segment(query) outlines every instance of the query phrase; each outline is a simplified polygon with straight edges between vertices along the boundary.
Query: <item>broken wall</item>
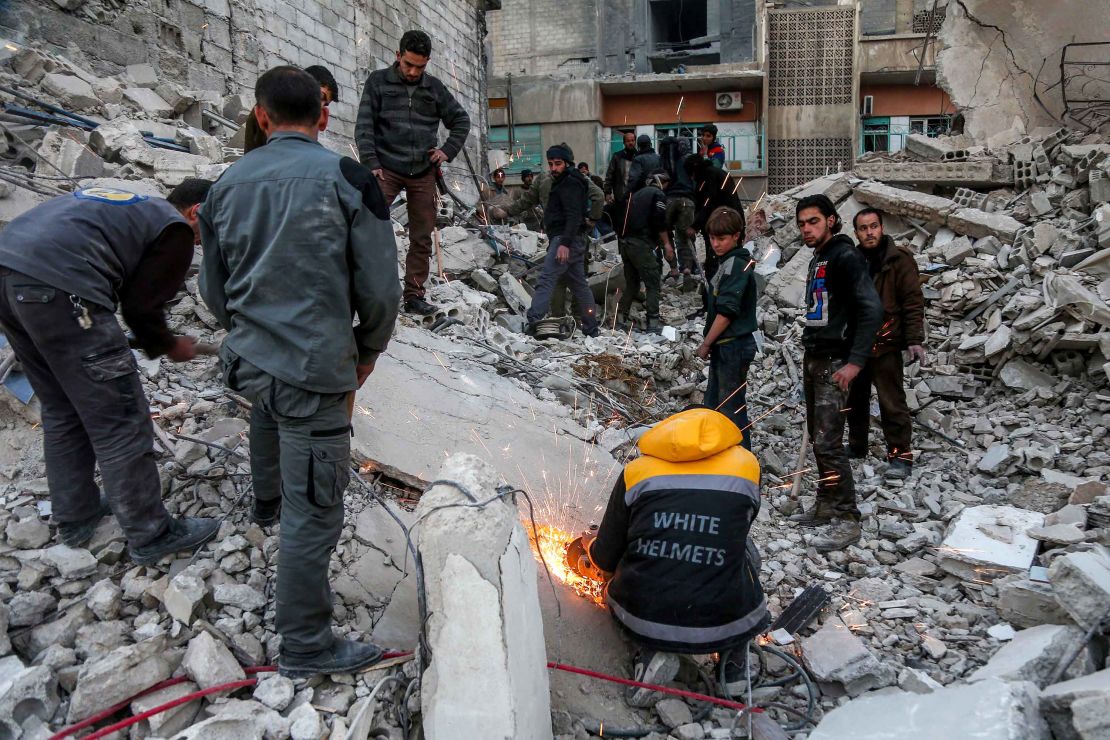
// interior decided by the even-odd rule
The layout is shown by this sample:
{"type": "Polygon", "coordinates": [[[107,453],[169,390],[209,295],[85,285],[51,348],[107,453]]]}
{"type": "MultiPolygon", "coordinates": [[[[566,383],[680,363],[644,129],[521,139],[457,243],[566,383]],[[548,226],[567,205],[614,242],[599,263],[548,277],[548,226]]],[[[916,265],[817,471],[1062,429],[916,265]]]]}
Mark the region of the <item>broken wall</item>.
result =
{"type": "Polygon", "coordinates": [[[1047,13],[1044,3],[1033,0],[956,0],[948,4],[947,16],[937,38],[941,45],[937,60],[938,82],[965,117],[965,131],[978,139],[1009,129],[1016,118],[1027,127],[1097,123],[1097,110],[1076,100],[1100,99],[1104,122],[1110,94],[1110,67],[1081,64],[1084,59],[1104,62],[1110,54],[1110,44],[1091,46],[1078,45],[1110,41],[1110,15],[1087,0],[1058,0],[1047,13]],[[1061,58],[1066,62],[1061,84],[1061,58]]]}
{"type": "Polygon", "coordinates": [[[328,131],[344,139],[351,138],[362,85],[369,72],[392,63],[397,42],[405,30],[421,27],[433,37],[433,55],[428,70],[446,83],[471,116],[474,128],[467,147],[477,155],[485,125],[484,24],[485,0],[386,0],[367,3],[354,0],[138,0],[122,3],[99,0],[24,0],[13,4],[0,3],[0,34],[20,43],[40,43],[49,50],[86,63],[100,74],[118,74],[126,65],[150,63],[161,77],[191,90],[215,90],[221,94],[241,92],[250,95],[258,75],[272,66],[323,64],[333,71],[340,88],[339,102],[331,105],[332,123],[328,131]]]}

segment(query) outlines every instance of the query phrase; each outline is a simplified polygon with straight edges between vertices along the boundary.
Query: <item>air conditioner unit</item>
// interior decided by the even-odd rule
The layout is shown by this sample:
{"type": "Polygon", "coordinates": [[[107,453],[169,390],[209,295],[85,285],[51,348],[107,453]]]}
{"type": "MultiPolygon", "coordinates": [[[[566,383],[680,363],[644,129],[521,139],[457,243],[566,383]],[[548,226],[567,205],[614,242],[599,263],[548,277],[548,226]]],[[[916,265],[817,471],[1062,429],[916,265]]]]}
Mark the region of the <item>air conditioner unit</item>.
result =
{"type": "Polygon", "coordinates": [[[872,115],[874,98],[871,95],[863,96],[862,108],[861,115],[866,116],[872,115]]]}
{"type": "Polygon", "coordinates": [[[723,92],[716,94],[716,110],[721,111],[738,111],[743,109],[742,97],[740,92],[723,92]]]}

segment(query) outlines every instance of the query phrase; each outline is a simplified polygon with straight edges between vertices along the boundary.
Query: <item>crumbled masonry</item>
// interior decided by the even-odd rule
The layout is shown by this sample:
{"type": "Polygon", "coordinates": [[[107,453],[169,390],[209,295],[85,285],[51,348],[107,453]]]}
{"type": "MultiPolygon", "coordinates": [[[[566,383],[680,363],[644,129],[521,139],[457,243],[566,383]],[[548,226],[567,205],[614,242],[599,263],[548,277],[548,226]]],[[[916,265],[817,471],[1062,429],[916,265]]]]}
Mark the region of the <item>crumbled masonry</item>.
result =
{"type": "MultiPolygon", "coordinates": [[[[891,716],[953,717],[952,733],[974,730],[989,738],[1105,738],[1110,673],[1094,650],[1073,654],[1106,627],[1110,593],[1110,138],[1071,129],[1014,129],[979,142],[967,136],[917,139],[903,153],[866,155],[852,171],[834,173],[760,201],[770,226],[751,238],[759,289],[760,350],[749,376],[750,431],[762,469],[763,506],[753,529],[771,613],[778,616],[802,588],[817,582],[833,596],[829,607],[789,645],[819,684],[810,737],[958,737],[934,725],[890,728],[891,716]],[[800,340],[807,250],[793,222],[797,197],[824,192],[834,200],[849,232],[852,216],[867,204],[883,210],[886,233],[913,248],[925,287],[928,362],[906,367],[916,458],[910,479],[889,480],[875,403],[870,456],[853,463],[863,518],[862,541],[842,552],[819,554],[807,545],[815,533],[786,523],[787,515],[812,505],[816,476],[810,453],[798,461],[804,423],[800,340]]],[[[480,457],[490,478],[527,491],[538,523],[574,533],[599,522],[612,482],[648,425],[703,398],[708,367],[695,356],[704,320],[684,318],[700,306],[695,278],[664,281],[662,316],[667,335],[605,330],[598,338],[538,339],[524,335],[525,315],[547,238],[520,226],[480,227],[467,209],[447,200],[440,218],[441,267],[433,262],[431,317],[402,316],[396,335],[355,404],[353,450],[362,474],[346,491],[347,520],[328,574],[335,588],[337,632],[407,649],[418,643],[419,617],[412,552],[391,513],[412,527],[420,495],[452,454],[480,457]]],[[[172,515],[225,517],[217,537],[195,555],[144,567],[131,563],[115,519],[107,518],[84,549],[60,546],[50,515],[36,405],[0,390],[0,737],[40,738],[129,698],[122,718],[211,685],[253,677],[245,668],[272,665],[277,656],[273,591],[280,537],[249,522],[248,404],[227,390],[211,355],[181,365],[137,356],[157,435],[156,451],[172,515]],[[131,697],[172,676],[187,681],[138,698],[131,697]]],[[[24,47],[0,65],[0,82],[90,117],[109,109],[115,114],[91,134],[72,127],[35,128],[3,118],[11,151],[0,172],[0,227],[51,195],[94,184],[161,196],[187,176],[215,177],[237,157],[228,128],[197,129],[205,105],[238,122],[252,101],[159,83],[137,64],[120,78],[99,77],[70,59],[24,47]],[[188,151],[153,148],[144,130],[188,151]]],[[[420,690],[420,660],[404,656],[366,673],[296,683],[264,672],[256,686],[211,695],[135,725],[130,737],[366,738],[375,726],[399,738],[433,698],[420,690]]],[[[657,728],[650,738],[727,737],[736,712],[671,698],[642,711],[624,705],[622,687],[550,672],[551,734],[561,740],[584,737],[589,723],[657,728]]],[[[542,563],[535,562],[548,658],[627,677],[630,650],[597,605],[557,583],[558,611],[542,563]]],[[[606,326],[612,328],[617,294],[625,289],[615,239],[592,245],[589,278],[606,326]]],[[[171,329],[217,345],[223,336],[190,277],[169,311],[171,329]]],[[[754,701],[807,713],[804,685],[758,688],[754,701]]],[[[497,591],[482,565],[445,556],[435,567],[497,591]]],[[[393,219],[401,256],[408,241],[402,204],[393,219]]],[[[490,562],[508,567],[501,552],[525,545],[509,534],[490,562]]],[[[460,639],[433,619],[433,640],[460,639]]],[[[531,533],[528,504],[520,497],[521,532],[531,533]]],[[[679,676],[679,688],[702,692],[701,679],[679,676]]],[[[784,723],[798,719],[774,708],[767,714],[784,723]]]]}

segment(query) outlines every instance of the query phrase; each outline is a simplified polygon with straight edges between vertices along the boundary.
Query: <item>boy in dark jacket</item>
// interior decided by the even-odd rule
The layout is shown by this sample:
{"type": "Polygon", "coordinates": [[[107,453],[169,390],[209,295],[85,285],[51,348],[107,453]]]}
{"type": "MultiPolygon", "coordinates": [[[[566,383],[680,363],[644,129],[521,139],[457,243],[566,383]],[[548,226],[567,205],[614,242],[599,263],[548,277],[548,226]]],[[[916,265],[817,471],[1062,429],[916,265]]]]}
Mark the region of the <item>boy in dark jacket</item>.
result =
{"type": "MultiPolygon", "coordinates": [[[[735,696],[743,686],[743,658],[738,658],[747,642],[765,629],[770,619],[759,577],[759,554],[747,535],[760,507],[759,464],[750,452],[739,446],[743,433],[726,416],[707,408],[691,408],[663,420],[638,440],[641,456],[627,465],[614,487],[596,538],[574,540],[567,551],[568,566],[585,577],[605,579],[611,573],[605,596],[615,620],[644,649],[637,658],[633,678],[641,682],[659,684],[673,679],[679,667],[678,654],[720,653],[725,665],[726,693],[735,696]]],[[[653,698],[651,690],[633,688],[626,694],[630,705],[645,706],[653,698]]]]}
{"type": "Polygon", "coordinates": [[[709,234],[709,247],[721,263],[709,284],[705,337],[697,352],[699,358],[710,360],[710,373],[704,402],[707,406],[727,415],[744,433],[743,447],[751,451],[751,440],[746,400],[747,373],[756,353],[756,344],[753,333],[756,329],[756,289],[752,271],[754,260],[742,244],[745,227],[743,215],[735,209],[721,206],[710,216],[706,227],[709,234]]]}
{"type": "Polygon", "coordinates": [[[859,540],[861,533],[852,472],[843,441],[849,389],[871,354],[871,349],[882,319],[882,306],[868,272],[866,260],[847,235],[840,234],[841,222],[833,204],[827,196],[817,195],[801,198],[796,207],[796,218],[804,243],[815,251],[807,275],[805,325],[802,336],[804,355],[804,385],[809,433],[819,474],[816,507],[811,511],[793,515],[790,519],[804,526],[830,525],[809,543],[819,551],[839,550],[859,540]]]}

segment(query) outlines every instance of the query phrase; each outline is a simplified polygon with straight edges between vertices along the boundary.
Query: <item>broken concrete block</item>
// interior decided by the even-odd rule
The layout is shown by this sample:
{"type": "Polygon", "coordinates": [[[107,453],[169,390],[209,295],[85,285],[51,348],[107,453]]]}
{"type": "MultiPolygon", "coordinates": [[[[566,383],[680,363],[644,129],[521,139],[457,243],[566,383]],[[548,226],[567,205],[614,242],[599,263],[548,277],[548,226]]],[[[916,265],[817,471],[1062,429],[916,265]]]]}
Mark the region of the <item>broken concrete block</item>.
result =
{"type": "Polygon", "coordinates": [[[990,446],[985,454],[979,461],[977,465],[978,470],[985,473],[994,474],[1003,470],[1005,465],[1010,458],[1010,445],[1003,443],[995,443],[990,446]]]}
{"type": "Polygon", "coordinates": [[[5,530],[5,537],[9,546],[21,549],[38,549],[50,541],[51,536],[49,526],[38,516],[37,511],[25,516],[14,516],[9,520],[5,530]]]}
{"type": "Polygon", "coordinates": [[[132,122],[125,119],[120,119],[101,124],[90,135],[89,144],[93,151],[105,159],[111,161],[119,160],[149,166],[154,164],[154,150],[143,139],[138,129],[132,122]]]}
{"type": "Polygon", "coordinates": [[[203,157],[211,163],[216,164],[223,163],[224,159],[223,146],[219,139],[195,128],[189,127],[177,128],[175,139],[176,143],[189,147],[191,154],[203,157]]]}
{"type": "Polygon", "coordinates": [[[193,619],[203,611],[204,600],[208,592],[208,586],[202,578],[186,570],[175,576],[169,583],[163,595],[163,603],[170,616],[186,625],[192,624],[193,619]]]}
{"type": "MultiPolygon", "coordinates": [[[[155,715],[145,720],[150,735],[157,737],[169,737],[189,727],[195,720],[201,709],[201,702],[188,702],[155,715]]],[[[185,682],[146,694],[132,701],[130,707],[133,715],[144,712],[197,691],[197,685],[191,682],[185,682]]]]}
{"type": "Polygon", "coordinates": [[[44,550],[42,556],[43,561],[55,567],[61,577],[67,580],[74,580],[86,577],[96,572],[98,563],[96,559],[88,550],[81,548],[72,548],[63,544],[59,544],[44,550]]]}
{"type": "Polygon", "coordinates": [[[1098,698],[1110,695],[1110,669],[1105,669],[1098,672],[1052,685],[1043,690],[1040,697],[1040,709],[1053,733],[1054,740],[1080,740],[1081,736],[1073,724],[1072,708],[1080,699],[1098,698]]]}
{"type": "Polygon", "coordinates": [[[100,100],[96,96],[95,92],[90,84],[78,77],[60,73],[49,73],[44,76],[41,82],[41,87],[48,93],[58,99],[61,106],[70,110],[81,111],[94,108],[100,104],[100,100]]]}
{"type": "Polygon", "coordinates": [[[1003,384],[1010,388],[1014,388],[1022,390],[1034,390],[1040,388],[1051,388],[1057,380],[1030,363],[1020,359],[1011,359],[1002,369],[999,376],[1003,384]]]}
{"type": "Polygon", "coordinates": [[[221,584],[216,586],[213,591],[214,601],[218,604],[232,606],[248,612],[261,610],[267,602],[263,594],[246,584],[221,584]]]}
{"type": "Polygon", "coordinates": [[[992,678],[967,685],[957,685],[924,694],[900,692],[876,693],[851,701],[829,712],[809,736],[810,740],[893,740],[936,740],[940,738],[975,738],[979,740],[1049,740],[1048,728],[1037,710],[1037,687],[1028,683],[1012,683],[992,678]]]}
{"type": "Polygon", "coordinates": [[[33,85],[39,84],[47,72],[51,72],[58,68],[54,60],[35,50],[27,47],[22,47],[8,60],[13,71],[22,77],[28,84],[33,85]]]}
{"type": "Polygon", "coordinates": [[[764,291],[780,306],[792,308],[800,307],[804,302],[804,298],[807,268],[812,257],[812,251],[805,249],[801,249],[770,278],[764,291]]]}
{"type": "Polygon", "coordinates": [[[946,224],[958,234],[966,235],[977,239],[989,236],[994,236],[1004,243],[1013,243],[1017,236],[1019,230],[1023,228],[1021,223],[1009,216],[1001,213],[989,213],[976,209],[962,208],[948,215],[946,224]]]}
{"type": "Polygon", "coordinates": [[[245,674],[242,668],[225,645],[207,632],[202,632],[189,641],[182,664],[183,671],[203,689],[219,684],[243,679],[245,674]]]}
{"type": "Polygon", "coordinates": [[[1081,627],[1089,627],[1103,619],[1110,608],[1110,554],[1104,546],[1091,551],[1070,553],[1055,559],[1049,569],[1049,578],[1058,603],[1081,627]]]}
{"type": "Polygon", "coordinates": [[[1110,736],[1110,692],[1077,700],[1071,705],[1072,725],[1081,740],[1104,740],[1110,736]]]}
{"type": "MultiPolygon", "coordinates": [[[[1022,627],[1032,627],[1044,624],[1073,624],[1067,614],[1057,606],[1050,584],[1018,576],[1010,576],[997,581],[1000,594],[998,604],[999,615],[1022,627]]],[[[1012,633],[1013,628],[1008,626],[1012,633]]]]}
{"type": "Polygon", "coordinates": [[[303,703],[296,708],[289,714],[290,726],[290,734],[293,740],[317,740],[324,735],[325,726],[316,709],[309,703],[303,703]]]}
{"type": "Polygon", "coordinates": [[[265,705],[277,711],[284,711],[292,701],[295,692],[292,680],[276,674],[265,678],[258,683],[253,693],[253,698],[265,705]]]}
{"type": "Polygon", "coordinates": [[[165,637],[156,637],[149,640],[117,648],[101,659],[83,664],[78,675],[76,689],[71,699],[67,719],[70,723],[82,720],[107,706],[112,706],[169,677],[174,670],[165,656],[166,646],[165,637]]]}
{"type": "Polygon", "coordinates": [[[60,173],[67,176],[80,178],[89,177],[101,177],[104,173],[104,160],[87,146],[88,135],[75,129],[47,131],[39,147],[39,152],[55,169],[52,174],[60,173]]]}
{"type": "Polygon", "coordinates": [[[912,154],[927,161],[941,161],[945,155],[951,152],[950,148],[943,142],[935,138],[931,138],[923,134],[910,134],[905,141],[905,150],[912,154]]]}
{"type": "Polygon", "coordinates": [[[1035,540],[1063,546],[1074,544],[1084,541],[1085,537],[1084,532],[1074,524],[1068,523],[1060,523],[1029,529],[1028,534],[1035,540]]]}
{"type": "Polygon", "coordinates": [[[1013,639],[996,652],[987,663],[972,674],[967,680],[976,681],[992,677],[1008,681],[1029,681],[1041,688],[1046,687],[1062,658],[1084,642],[1084,631],[1074,626],[1045,624],[1016,632],[1013,639]]]}
{"type": "Polygon", "coordinates": [[[153,89],[158,85],[160,80],[157,71],[149,64],[144,63],[138,64],[127,65],[125,72],[127,80],[131,82],[134,87],[146,88],[153,89]]]}
{"type": "Polygon", "coordinates": [[[501,288],[502,294],[511,309],[521,315],[525,315],[531,304],[531,296],[522,284],[514,277],[509,273],[505,272],[500,278],[498,282],[501,288]]]}
{"type": "Polygon", "coordinates": [[[974,255],[977,250],[969,238],[965,236],[961,236],[948,242],[942,249],[942,256],[945,263],[954,266],[961,264],[968,257],[974,255]]]}
{"type": "Polygon", "coordinates": [[[169,118],[174,115],[174,107],[151,89],[143,87],[132,87],[122,90],[123,99],[137,110],[149,116],[157,118],[169,118]]]}
{"type": "Polygon", "coordinates": [[[925,671],[915,668],[906,667],[900,672],[898,678],[898,686],[904,691],[920,694],[930,693],[943,688],[941,684],[928,675],[925,671]]]}
{"type": "MultiPolygon", "coordinates": [[[[57,681],[52,671],[44,666],[34,666],[15,670],[0,682],[0,730],[12,727],[5,722],[14,719],[21,723],[33,716],[45,722],[50,720],[58,709],[60,701],[57,691],[57,681]]],[[[22,734],[18,730],[7,736],[15,738],[22,734]]]]}
{"type": "Polygon", "coordinates": [[[1027,571],[1037,553],[1037,542],[1026,534],[1027,529],[1043,525],[1044,514],[1007,506],[983,505],[963,509],[952,523],[938,550],[941,557],[939,564],[943,569],[965,580],[990,580],[1005,575],[1027,571]]]}
{"type": "Polygon", "coordinates": [[[863,692],[892,683],[894,679],[893,672],[890,667],[879,662],[856,635],[838,618],[832,618],[819,631],[801,641],[802,657],[813,678],[822,684],[841,684],[849,696],[857,696],[863,692]]]}
{"type": "Polygon", "coordinates": [[[86,594],[86,604],[95,615],[102,621],[108,621],[116,619],[122,605],[122,590],[109,579],[105,578],[92,586],[86,594]]]}
{"type": "Polygon", "coordinates": [[[949,199],[913,191],[903,190],[872,181],[865,181],[855,187],[854,194],[857,200],[891,214],[908,216],[936,224],[944,225],[949,215],[956,211],[957,205],[949,199]]]}
{"type": "Polygon", "coordinates": [[[676,728],[682,725],[686,725],[693,721],[692,714],[688,705],[682,699],[665,699],[655,704],[655,710],[659,716],[663,724],[670,729],[676,728]]]}
{"type": "Polygon", "coordinates": [[[198,167],[210,164],[208,158],[186,153],[163,149],[155,149],[153,157],[153,165],[155,178],[160,182],[170,188],[175,187],[186,179],[197,176],[198,167]]]}
{"type": "MultiPolygon", "coordinates": [[[[443,508],[425,522],[418,536],[425,577],[429,617],[427,630],[433,658],[422,680],[421,702],[426,736],[431,740],[459,737],[543,737],[551,735],[550,695],[535,563],[515,505],[501,498],[482,508],[443,508]]],[[[498,478],[491,467],[473,455],[454,454],[435,477],[458,482],[483,500],[497,490],[498,478]]],[[[466,500],[459,489],[439,484],[422,495],[416,511],[419,517],[433,509],[466,500]]]]}

